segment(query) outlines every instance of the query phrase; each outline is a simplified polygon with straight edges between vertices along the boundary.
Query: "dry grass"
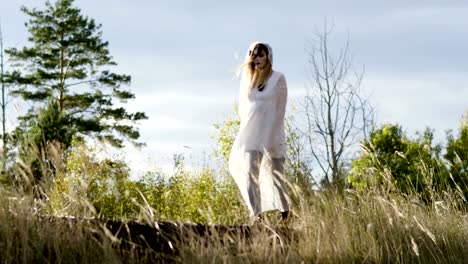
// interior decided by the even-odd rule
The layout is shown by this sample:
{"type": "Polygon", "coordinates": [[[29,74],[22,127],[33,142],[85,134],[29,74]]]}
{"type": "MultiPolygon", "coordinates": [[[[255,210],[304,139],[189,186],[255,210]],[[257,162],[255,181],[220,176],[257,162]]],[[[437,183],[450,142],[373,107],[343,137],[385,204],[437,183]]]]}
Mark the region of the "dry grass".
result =
{"type": "MultiPolygon", "coordinates": [[[[416,195],[408,196],[393,192],[394,188],[377,188],[364,192],[346,191],[340,194],[332,191],[314,193],[306,197],[295,192],[293,214],[287,226],[278,226],[275,213],[263,222],[249,228],[249,232],[226,232],[219,232],[213,224],[203,231],[185,230],[174,242],[175,251],[165,255],[146,245],[138,245],[135,239],[127,243],[111,229],[95,221],[67,221],[62,218],[44,217],[50,204],[39,202],[28,195],[21,195],[0,189],[0,263],[152,263],[156,262],[187,263],[397,263],[465,263],[468,257],[468,224],[465,212],[460,209],[463,202],[459,193],[431,193],[432,203],[426,204],[419,202],[416,195]]],[[[143,197],[144,204],[140,205],[140,221],[153,228],[159,220],[155,211],[143,197]]],[[[71,197],[71,212],[82,212],[78,217],[86,215],[93,209],[91,203],[80,197],[71,197]]],[[[245,224],[245,215],[232,211],[225,214],[236,216],[223,223],[245,224]]],[[[154,236],[156,227],[152,235],[150,228],[147,237],[154,236]]]]}
{"type": "MultiPolygon", "coordinates": [[[[205,263],[209,262],[222,263],[319,263],[465,263],[468,255],[465,249],[468,245],[468,223],[465,216],[448,201],[438,201],[431,205],[423,205],[402,196],[371,192],[364,195],[349,191],[342,195],[327,193],[318,194],[299,209],[289,226],[292,230],[294,236],[291,240],[275,235],[265,227],[248,242],[231,243],[235,248],[226,246],[227,243],[206,243],[206,239],[193,238],[183,252],[182,258],[193,263],[205,263]]],[[[237,242],[240,238],[230,238],[237,242]]]]}
{"type": "MultiPolygon", "coordinates": [[[[468,258],[468,224],[465,214],[457,209],[457,204],[448,194],[432,204],[420,204],[417,200],[399,195],[372,191],[365,193],[348,191],[343,194],[329,193],[317,193],[297,208],[289,224],[290,236],[286,237],[275,232],[275,224],[257,224],[248,237],[238,233],[220,233],[212,232],[208,235],[186,232],[179,246],[178,255],[164,258],[151,252],[143,254],[131,249],[122,250],[118,246],[121,241],[100,226],[82,222],[69,222],[48,220],[38,217],[40,205],[27,197],[15,198],[10,194],[3,192],[0,209],[0,263],[124,263],[147,262],[212,263],[388,263],[465,263],[468,258]]],[[[142,219],[152,224],[158,219],[142,219]]]]}
{"type": "Polygon", "coordinates": [[[41,221],[36,217],[34,207],[34,202],[29,198],[1,197],[0,222],[0,239],[1,263],[46,263],[52,260],[58,263],[79,263],[94,262],[101,259],[105,263],[109,263],[118,260],[108,245],[109,241],[106,239],[100,239],[100,234],[91,227],[83,225],[67,225],[52,221],[41,221]]]}

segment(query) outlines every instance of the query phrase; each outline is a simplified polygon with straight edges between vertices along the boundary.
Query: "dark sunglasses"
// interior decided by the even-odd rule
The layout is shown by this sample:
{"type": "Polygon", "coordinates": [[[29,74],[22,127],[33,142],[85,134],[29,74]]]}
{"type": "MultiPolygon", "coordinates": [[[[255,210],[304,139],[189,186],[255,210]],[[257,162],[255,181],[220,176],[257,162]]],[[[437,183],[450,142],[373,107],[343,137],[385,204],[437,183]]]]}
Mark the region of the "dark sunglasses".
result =
{"type": "MultiPolygon", "coordinates": [[[[262,44],[258,44],[252,49],[254,50],[249,50],[249,56],[253,56],[254,58],[254,59],[262,53],[259,52],[260,48],[260,45],[262,44]]],[[[266,51],[265,54],[266,56],[266,51]]]]}

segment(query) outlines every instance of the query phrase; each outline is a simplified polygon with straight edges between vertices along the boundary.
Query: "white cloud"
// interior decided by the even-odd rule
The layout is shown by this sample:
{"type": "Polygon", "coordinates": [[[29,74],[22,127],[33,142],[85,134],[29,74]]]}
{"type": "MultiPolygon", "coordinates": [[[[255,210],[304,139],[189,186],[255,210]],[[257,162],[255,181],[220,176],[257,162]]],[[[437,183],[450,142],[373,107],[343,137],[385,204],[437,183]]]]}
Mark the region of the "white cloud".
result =
{"type": "Polygon", "coordinates": [[[363,86],[368,91],[372,90],[373,92],[371,99],[376,105],[379,123],[388,122],[396,122],[402,125],[411,132],[417,131],[421,131],[426,127],[430,127],[436,130],[436,135],[439,141],[444,138],[444,131],[448,129],[457,129],[459,121],[464,111],[468,109],[467,101],[468,95],[468,78],[464,78],[463,82],[459,76],[426,76],[426,78],[394,78],[388,75],[384,76],[367,76],[364,81],[363,86]]]}

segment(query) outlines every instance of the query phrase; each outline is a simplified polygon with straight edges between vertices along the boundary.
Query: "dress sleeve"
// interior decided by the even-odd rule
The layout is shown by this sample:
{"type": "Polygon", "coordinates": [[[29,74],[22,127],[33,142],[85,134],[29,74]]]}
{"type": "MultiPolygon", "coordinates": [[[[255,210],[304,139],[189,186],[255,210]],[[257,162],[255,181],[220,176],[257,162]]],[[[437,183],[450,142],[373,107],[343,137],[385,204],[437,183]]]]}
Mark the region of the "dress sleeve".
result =
{"type": "Polygon", "coordinates": [[[282,74],[277,83],[276,91],[275,96],[275,110],[276,108],[274,120],[272,128],[272,134],[270,140],[269,149],[274,153],[278,152],[281,144],[279,135],[281,135],[281,130],[284,129],[284,123],[285,115],[287,100],[288,92],[286,80],[282,74]]]}
{"type": "Polygon", "coordinates": [[[283,127],[284,123],[285,115],[287,100],[288,92],[286,80],[283,74],[281,76],[278,81],[277,85],[278,85],[277,89],[276,98],[276,110],[277,108],[274,129],[277,131],[283,127]]]}
{"type": "Polygon", "coordinates": [[[248,88],[246,84],[247,78],[243,72],[242,75],[240,82],[239,96],[238,103],[238,113],[241,120],[242,120],[245,113],[248,93],[248,88]]]}

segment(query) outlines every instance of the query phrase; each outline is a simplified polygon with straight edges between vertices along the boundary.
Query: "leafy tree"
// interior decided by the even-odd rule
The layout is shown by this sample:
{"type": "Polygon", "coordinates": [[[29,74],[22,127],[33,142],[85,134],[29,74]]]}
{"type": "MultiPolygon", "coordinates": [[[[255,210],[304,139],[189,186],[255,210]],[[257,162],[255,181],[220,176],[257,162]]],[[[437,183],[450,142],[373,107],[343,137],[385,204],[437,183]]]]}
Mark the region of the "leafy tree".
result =
{"type": "Polygon", "coordinates": [[[468,197],[468,111],[466,111],[460,123],[459,129],[459,133],[458,137],[454,137],[450,130],[447,134],[447,140],[446,153],[444,157],[449,163],[449,170],[451,174],[452,178],[452,184],[455,188],[456,184],[460,187],[465,197],[468,197]]]}
{"type": "MultiPolygon", "coordinates": [[[[123,88],[132,81],[129,75],[113,73],[109,67],[116,65],[111,56],[108,47],[109,43],[102,40],[101,25],[97,24],[93,19],[81,14],[80,9],[73,6],[73,0],[58,0],[53,4],[47,0],[44,10],[32,9],[23,6],[21,10],[30,17],[26,25],[30,34],[28,39],[33,45],[28,47],[7,49],[6,52],[16,64],[16,70],[12,76],[19,88],[12,90],[12,94],[32,103],[28,113],[20,118],[21,122],[17,135],[32,127],[38,116],[37,111],[53,99],[57,102],[59,110],[67,122],[60,124],[73,136],[81,137],[90,136],[108,142],[117,147],[122,147],[125,138],[137,145],[142,145],[136,141],[140,135],[138,131],[133,125],[136,121],[148,118],[143,112],[129,113],[122,106],[116,106],[116,100],[121,103],[134,98],[134,94],[123,88]]],[[[65,144],[65,148],[69,146],[69,141],[59,137],[52,138],[65,144]]]]}
{"type": "Polygon", "coordinates": [[[432,131],[428,129],[413,140],[409,139],[403,132],[399,125],[385,124],[378,128],[373,130],[370,135],[370,139],[364,139],[363,144],[364,150],[360,157],[352,161],[352,169],[349,177],[349,181],[354,187],[361,188],[383,184],[394,187],[405,193],[419,193],[422,197],[426,199],[430,198],[431,190],[435,190],[445,188],[447,177],[446,171],[440,159],[441,145],[433,145],[433,135],[432,131]]]}

